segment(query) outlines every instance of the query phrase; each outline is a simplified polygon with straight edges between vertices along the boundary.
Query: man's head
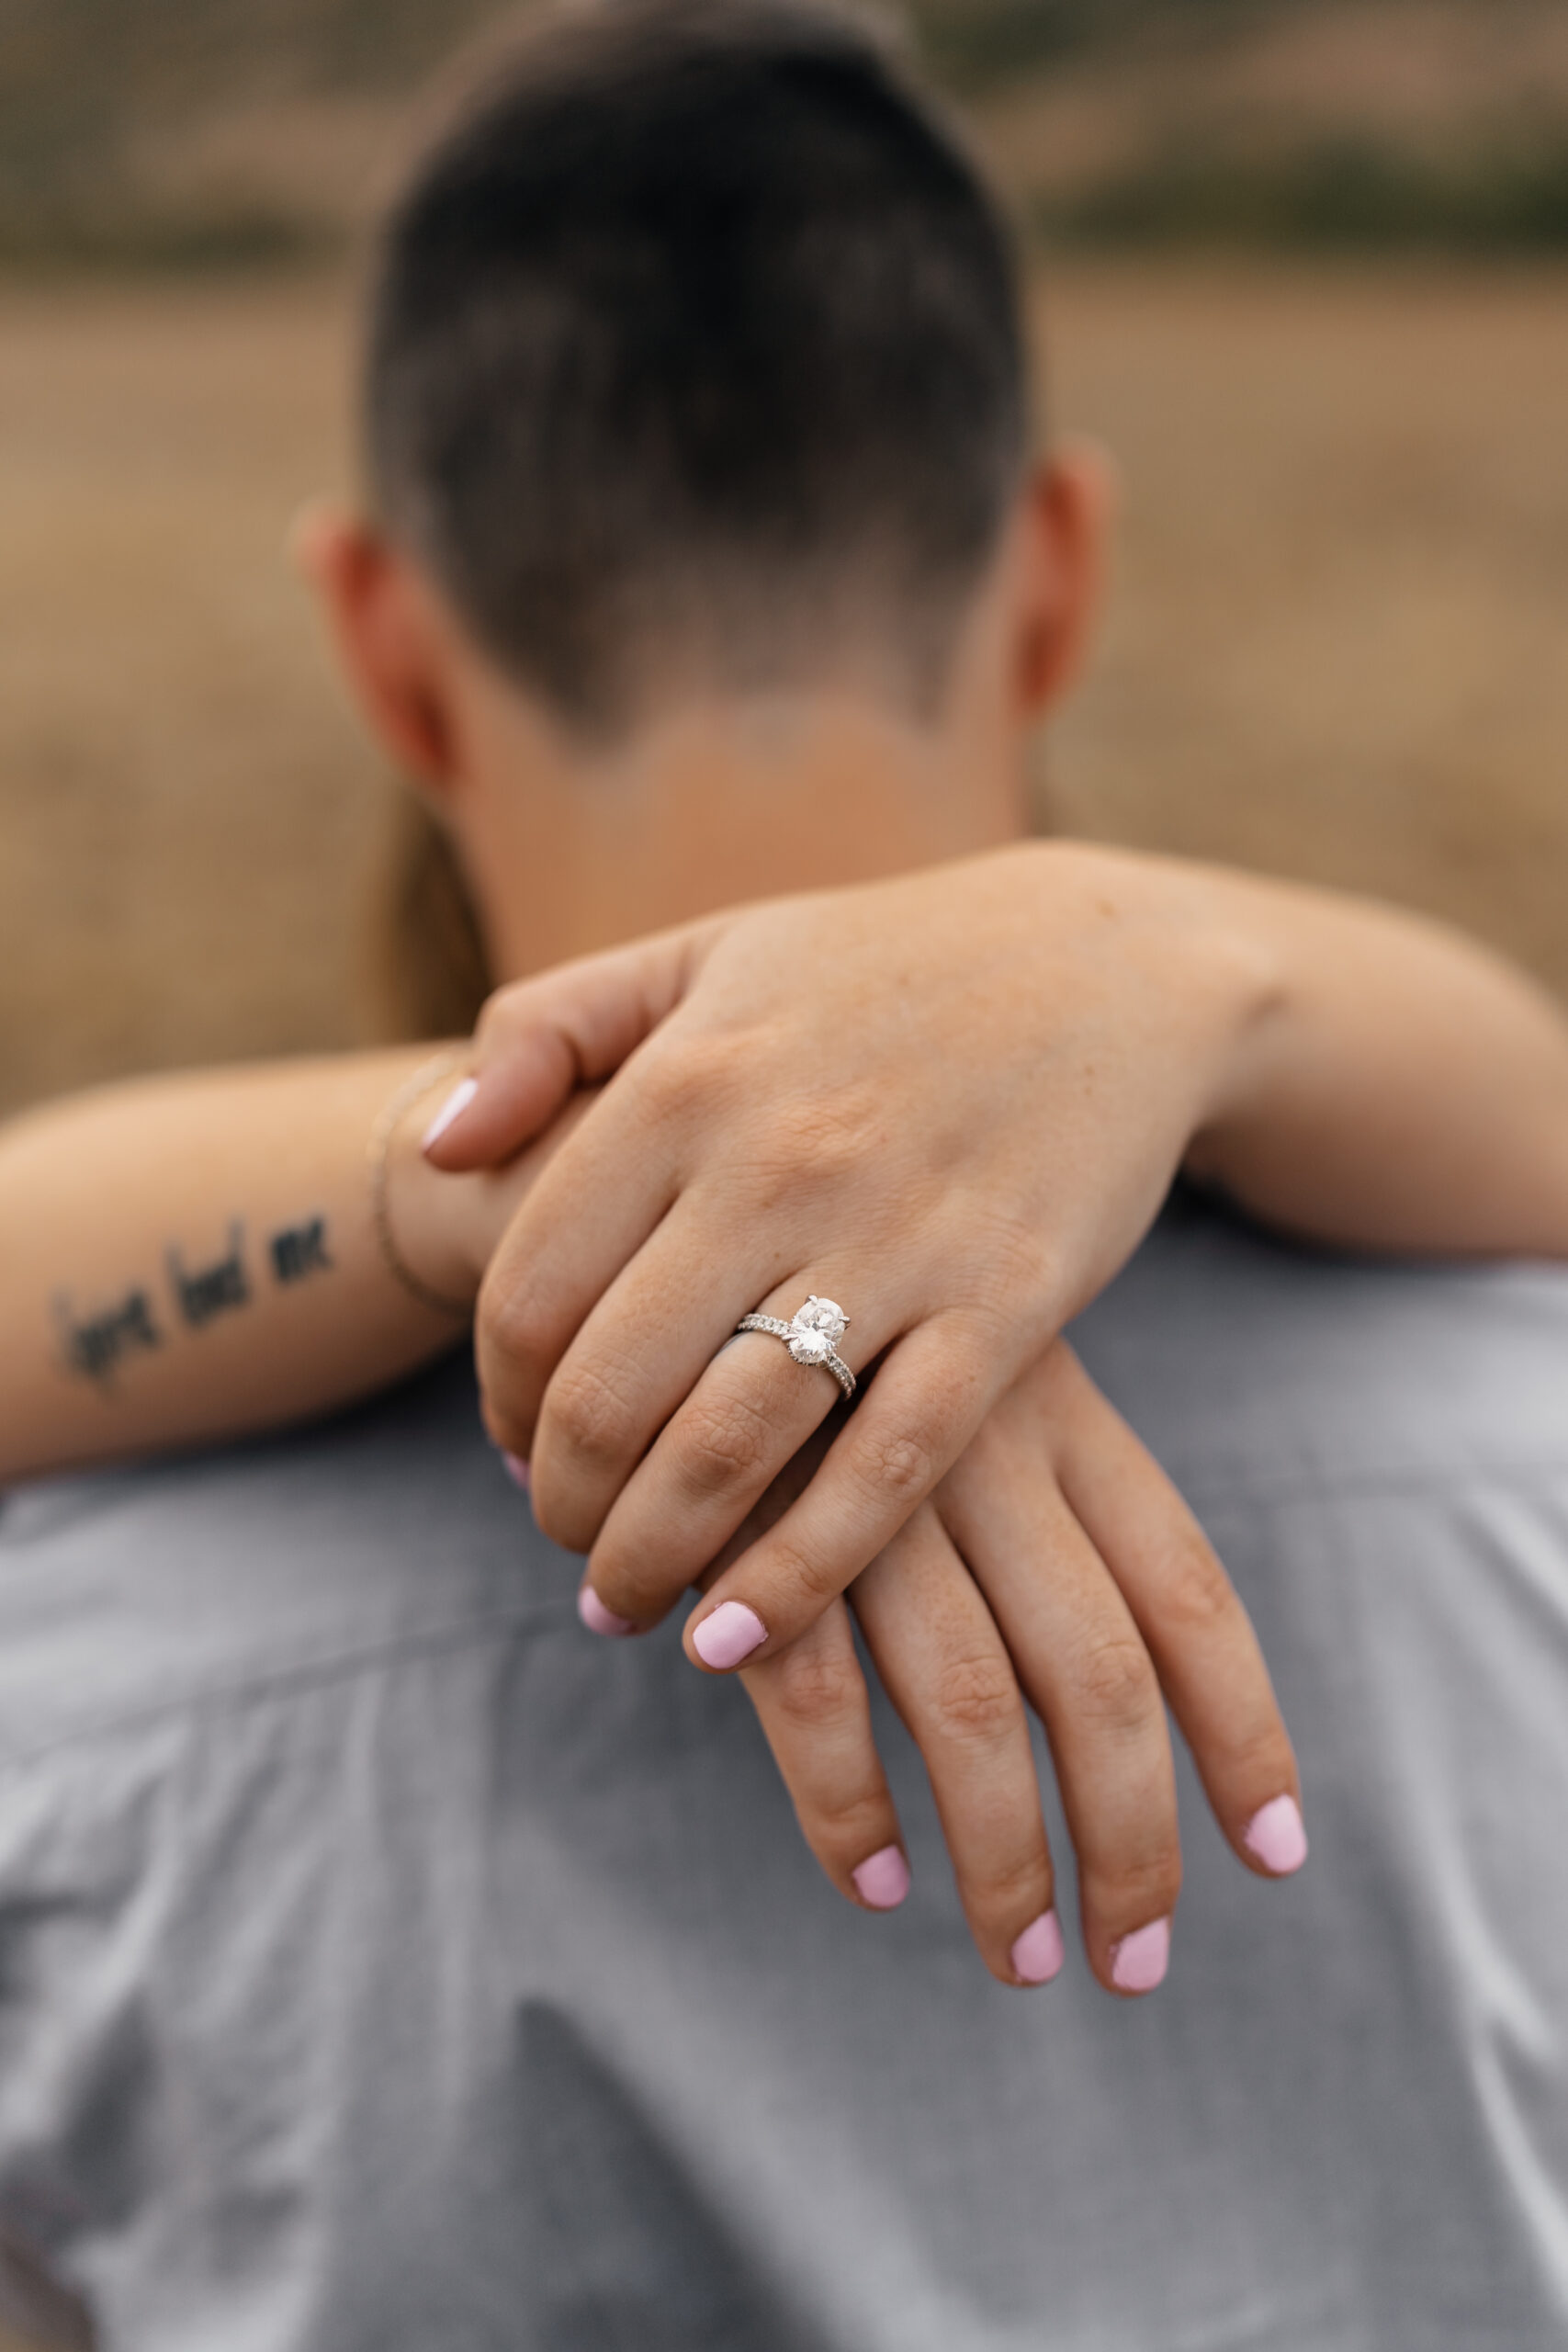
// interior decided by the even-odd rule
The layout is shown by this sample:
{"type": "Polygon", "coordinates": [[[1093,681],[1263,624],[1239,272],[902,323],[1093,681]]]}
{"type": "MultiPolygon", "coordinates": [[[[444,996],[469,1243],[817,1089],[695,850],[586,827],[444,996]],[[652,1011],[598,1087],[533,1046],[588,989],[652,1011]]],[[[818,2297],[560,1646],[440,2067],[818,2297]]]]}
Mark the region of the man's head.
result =
{"type": "Polygon", "coordinates": [[[382,737],[442,798],[490,936],[505,967],[558,951],[533,911],[521,946],[524,860],[582,867],[600,935],[679,915],[720,897],[867,871],[975,845],[1013,828],[1019,779],[976,774],[910,829],[871,776],[846,795],[846,738],[829,789],[836,838],[782,860],[781,843],[802,841],[784,786],[748,802],[732,772],[752,766],[759,711],[778,765],[781,713],[795,782],[818,760],[822,724],[848,726],[857,774],[879,759],[864,737],[895,739],[930,771],[961,744],[972,765],[992,766],[1076,660],[1098,553],[1098,508],[1083,467],[1030,472],[1027,367],[1010,249],[995,207],[955,137],[911,87],[886,40],[825,0],[579,0],[536,21],[426,149],[383,232],[365,371],[374,526],[319,522],[310,544],[351,674],[382,737]],[[625,827],[605,833],[635,768],[646,803],[657,745],[680,743],[680,774],[713,770],[682,810],[671,776],[656,787],[662,817],[640,860],[634,903],[604,871],[625,827]],[[649,861],[682,868],[656,888],[649,861]]]}
{"type": "Polygon", "coordinates": [[[430,152],[387,223],[369,341],[366,397],[376,508],[392,536],[420,556],[498,663],[585,730],[614,730],[681,683],[734,690],[829,678],[851,645],[919,705],[935,696],[946,651],[1023,479],[1029,422],[1021,332],[1008,243],[972,168],[864,29],[839,13],[773,0],[625,0],[551,16],[430,152]]]}

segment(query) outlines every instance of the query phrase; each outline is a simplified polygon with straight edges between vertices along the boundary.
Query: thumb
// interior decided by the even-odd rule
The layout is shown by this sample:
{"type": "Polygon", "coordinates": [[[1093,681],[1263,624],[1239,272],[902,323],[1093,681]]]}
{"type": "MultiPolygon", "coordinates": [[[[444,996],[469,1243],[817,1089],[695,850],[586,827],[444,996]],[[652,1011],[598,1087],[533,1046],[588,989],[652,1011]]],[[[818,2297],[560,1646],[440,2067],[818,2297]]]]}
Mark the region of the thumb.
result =
{"type": "Polygon", "coordinates": [[[456,1171],[497,1165],[543,1130],[578,1088],[608,1079],[682,1001],[719,934],[720,922],[709,920],[567,964],[498,990],[486,1004],[475,1033],[472,1071],[452,1089],[425,1135],[424,1154],[439,1170],[456,1171]]]}

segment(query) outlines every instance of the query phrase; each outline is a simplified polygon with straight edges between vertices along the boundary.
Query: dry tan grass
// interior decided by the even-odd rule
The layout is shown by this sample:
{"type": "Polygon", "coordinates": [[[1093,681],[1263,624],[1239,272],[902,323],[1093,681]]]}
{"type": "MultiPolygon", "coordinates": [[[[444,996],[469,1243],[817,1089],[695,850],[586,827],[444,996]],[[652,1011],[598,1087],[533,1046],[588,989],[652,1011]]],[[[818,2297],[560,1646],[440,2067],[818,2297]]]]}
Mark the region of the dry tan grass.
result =
{"type": "Polygon", "coordinates": [[[0,315],[0,793],[5,833],[0,878],[0,1067],[8,1101],[135,1066],[349,1039],[354,1030],[350,908],[378,797],[378,771],[334,699],[282,549],[288,523],[303,492],[343,475],[344,303],[336,288],[9,297],[0,315]]]}
{"type": "Polygon", "coordinates": [[[1568,751],[1568,474],[1562,433],[1568,382],[1568,311],[1561,278],[1153,277],[1101,274],[1064,278],[1053,305],[1061,412],[1104,435],[1126,465],[1124,557],[1102,668],[1055,744],[1051,811],[1059,826],[1377,891],[1440,912],[1511,948],[1560,989],[1568,988],[1568,797],[1562,772],[1568,751]]]}
{"type": "MultiPolygon", "coordinates": [[[[1057,273],[1047,312],[1055,413],[1117,449],[1127,483],[1122,571],[1103,661],[1051,747],[1048,812],[1062,826],[1369,888],[1446,912],[1514,948],[1559,986],[1568,986],[1568,941],[1559,911],[1568,864],[1568,669],[1560,642],[1568,613],[1568,309],[1560,279],[1179,273],[1080,266],[1057,273]]],[[[337,701],[280,550],[291,512],[311,488],[345,480],[346,294],[334,285],[6,295],[0,300],[0,1096],[9,1103],[130,1068],[349,1040],[363,1016],[354,943],[386,785],[337,701]]]]}

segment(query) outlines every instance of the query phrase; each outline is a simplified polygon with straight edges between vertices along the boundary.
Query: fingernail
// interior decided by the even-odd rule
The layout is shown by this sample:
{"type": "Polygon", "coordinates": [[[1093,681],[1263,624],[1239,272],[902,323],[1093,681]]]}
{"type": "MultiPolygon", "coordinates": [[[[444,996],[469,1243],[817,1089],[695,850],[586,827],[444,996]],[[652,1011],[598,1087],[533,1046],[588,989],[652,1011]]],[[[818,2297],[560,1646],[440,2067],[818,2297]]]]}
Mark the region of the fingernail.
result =
{"type": "Polygon", "coordinates": [[[577,1607],[580,1618],[584,1626],[593,1634],[607,1637],[621,1637],[633,1634],[637,1629],[634,1621],[627,1620],[610,1611],[589,1584],[579,1589],[577,1607]]]}
{"type": "Polygon", "coordinates": [[[1168,1970],[1170,1938],[1170,1918],[1163,1917],[1123,1937],[1111,1948],[1112,1983],[1123,1992],[1143,1993],[1154,1989],[1162,1982],[1168,1970]]]}
{"type": "Polygon", "coordinates": [[[529,1492],[531,1476],[529,1463],[526,1459],[507,1452],[502,1452],[502,1459],[507,1473],[518,1487],[525,1493],[529,1492]]]}
{"type": "Polygon", "coordinates": [[[705,1665],[717,1670],[735,1667],[767,1638],[767,1629],[756,1612],[741,1602],[731,1600],[722,1604],[696,1626],[693,1637],[694,1646],[705,1665]]]}
{"type": "Polygon", "coordinates": [[[1243,1842],[1250,1852],[1272,1873],[1283,1876],[1296,1871],[1306,1860],[1309,1849],[1301,1813],[1293,1797],[1284,1793],[1262,1806],[1246,1827],[1243,1842]]]}
{"type": "Polygon", "coordinates": [[[897,1845],[890,1844],[868,1857],[852,1871],[852,1880],[863,1903],[875,1910],[889,1910],[902,1904],[909,1889],[910,1875],[906,1858],[897,1845]]]}
{"type": "Polygon", "coordinates": [[[1016,1974],[1027,1984],[1049,1983],[1059,1972],[1065,1962],[1064,1938],[1054,1907],[1042,1914],[1021,1931],[1010,1948],[1010,1961],[1016,1974]]]}
{"type": "Polygon", "coordinates": [[[423,1135],[421,1147],[423,1151],[428,1151],[463,1113],[473,1100],[479,1090],[478,1080],[470,1076],[460,1080],[446,1098],[423,1135]]]}

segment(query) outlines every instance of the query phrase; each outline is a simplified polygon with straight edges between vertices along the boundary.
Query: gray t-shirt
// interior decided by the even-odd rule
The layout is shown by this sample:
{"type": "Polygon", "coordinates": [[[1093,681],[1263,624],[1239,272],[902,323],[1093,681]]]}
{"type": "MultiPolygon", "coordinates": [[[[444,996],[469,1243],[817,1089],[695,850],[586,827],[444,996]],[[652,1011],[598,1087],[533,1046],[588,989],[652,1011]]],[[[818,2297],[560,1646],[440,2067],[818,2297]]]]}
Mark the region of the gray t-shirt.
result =
{"type": "Polygon", "coordinates": [[[1313,1857],[1299,1880],[1273,1886],[1246,1875],[1223,1847],[1182,1762],[1187,1878],[1168,1984],[1142,2005],[1108,1999],[1075,1953],[1055,1986],[1027,1995],[994,1985],[969,1947],[917,1757],[886,1707],[877,1713],[915,1872],[903,1910],[872,1917],[833,1894],[805,1851],[742,1690],[693,1672],[671,1626],[641,1644],[597,1644],[578,1627],[575,1564],[542,1540],[482,1436],[460,1359],[329,1427],[157,1468],[28,1490],[0,1512],[0,2220],[87,2294],[114,2352],[1435,2352],[1568,2341],[1568,1279],[1559,1273],[1362,1270],[1309,1259],[1180,1208],[1078,1329],[1085,1360],[1194,1501],[1255,1616],[1300,1751],[1313,1857]]]}

